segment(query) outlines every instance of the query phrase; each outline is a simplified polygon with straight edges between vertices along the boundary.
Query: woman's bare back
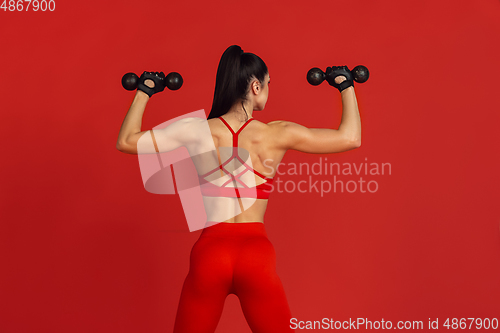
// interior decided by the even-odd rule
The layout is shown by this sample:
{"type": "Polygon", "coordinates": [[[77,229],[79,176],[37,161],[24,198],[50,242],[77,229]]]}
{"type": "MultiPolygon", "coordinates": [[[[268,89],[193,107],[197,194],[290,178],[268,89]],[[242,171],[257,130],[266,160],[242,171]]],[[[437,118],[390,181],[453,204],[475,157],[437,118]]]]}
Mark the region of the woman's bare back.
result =
{"type": "MultiPolygon", "coordinates": [[[[238,155],[256,172],[247,172],[238,178],[248,187],[255,187],[267,181],[258,174],[271,178],[276,174],[277,167],[281,161],[286,150],[277,148],[275,141],[273,127],[254,119],[246,121],[249,123],[236,123],[232,121],[227,122],[233,132],[238,133],[237,138],[238,155]],[[244,124],[245,128],[241,129],[244,124]]],[[[263,222],[268,200],[269,199],[216,197],[204,196],[204,201],[209,221],[216,221],[220,222],[221,216],[235,216],[223,221],[231,223],[263,222]]],[[[199,155],[193,159],[199,175],[202,175],[213,170],[231,158],[234,143],[232,131],[218,118],[212,118],[207,121],[216,153],[199,155]]],[[[229,177],[221,169],[206,179],[212,182],[226,182],[229,177]]],[[[235,162],[233,177],[241,171],[240,165],[235,162]]],[[[234,187],[243,187],[236,182],[234,187]]],[[[192,152],[191,156],[197,155],[192,152]]]]}

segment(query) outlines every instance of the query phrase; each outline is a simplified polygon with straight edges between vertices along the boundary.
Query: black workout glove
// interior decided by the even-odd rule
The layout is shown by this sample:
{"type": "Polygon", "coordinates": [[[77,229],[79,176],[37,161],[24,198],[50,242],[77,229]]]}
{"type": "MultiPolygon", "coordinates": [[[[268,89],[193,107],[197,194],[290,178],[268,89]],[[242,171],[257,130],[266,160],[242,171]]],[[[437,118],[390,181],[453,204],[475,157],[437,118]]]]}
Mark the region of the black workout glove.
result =
{"type": "Polygon", "coordinates": [[[140,90],[144,92],[150,97],[155,93],[163,91],[165,87],[166,79],[165,81],[165,76],[163,72],[150,72],[144,71],[142,75],[140,76],[138,84],[138,90],[140,90]],[[154,87],[150,88],[144,83],[148,78],[154,82],[154,87]]]}
{"type": "Polygon", "coordinates": [[[341,92],[345,89],[351,86],[353,86],[353,76],[351,72],[348,68],[347,66],[335,66],[331,67],[327,67],[326,74],[326,81],[332,86],[336,88],[341,92]],[[338,76],[343,76],[347,79],[346,80],[339,84],[335,83],[335,78],[338,76]]]}

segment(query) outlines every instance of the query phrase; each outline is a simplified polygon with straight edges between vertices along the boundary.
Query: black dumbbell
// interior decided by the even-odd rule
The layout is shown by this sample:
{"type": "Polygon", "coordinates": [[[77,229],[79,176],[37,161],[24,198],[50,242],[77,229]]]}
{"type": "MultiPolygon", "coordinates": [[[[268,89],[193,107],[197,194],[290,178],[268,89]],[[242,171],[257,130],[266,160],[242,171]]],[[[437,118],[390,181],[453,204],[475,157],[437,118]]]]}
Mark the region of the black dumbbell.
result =
{"type": "MultiPolygon", "coordinates": [[[[182,76],[176,72],[170,72],[165,78],[165,85],[168,89],[173,90],[178,90],[182,86],[183,82],[182,76]]],[[[137,89],[138,85],[138,81],[139,77],[134,73],[129,73],[125,74],[122,78],[122,85],[125,89],[130,91],[137,89]]]]}
{"type": "MultiPolygon", "coordinates": [[[[312,85],[318,85],[322,83],[326,78],[326,74],[319,68],[314,67],[310,69],[307,74],[307,81],[312,85]]],[[[358,65],[351,70],[353,77],[354,81],[359,83],[363,83],[367,81],[369,77],[369,73],[368,68],[362,65],[358,65]]]]}

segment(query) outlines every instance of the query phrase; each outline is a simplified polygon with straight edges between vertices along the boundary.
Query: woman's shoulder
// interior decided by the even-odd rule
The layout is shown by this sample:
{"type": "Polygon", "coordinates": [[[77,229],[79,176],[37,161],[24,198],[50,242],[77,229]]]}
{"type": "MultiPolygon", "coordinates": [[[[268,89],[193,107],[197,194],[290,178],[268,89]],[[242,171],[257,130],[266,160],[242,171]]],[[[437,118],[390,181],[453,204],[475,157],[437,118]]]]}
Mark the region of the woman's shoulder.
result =
{"type": "Polygon", "coordinates": [[[268,126],[277,127],[282,126],[290,122],[283,120],[275,120],[267,123],[268,126]]]}
{"type": "Polygon", "coordinates": [[[297,123],[289,121],[283,120],[276,120],[269,122],[266,124],[273,132],[282,133],[287,130],[296,128],[297,127],[303,127],[303,126],[297,123]]]}
{"type": "MultiPolygon", "coordinates": [[[[271,121],[266,123],[259,120],[255,118],[254,117],[251,123],[256,124],[259,126],[264,127],[278,127],[286,124],[291,122],[289,122],[284,120],[277,120],[271,121]]],[[[212,118],[215,119],[217,118],[212,118]]]]}

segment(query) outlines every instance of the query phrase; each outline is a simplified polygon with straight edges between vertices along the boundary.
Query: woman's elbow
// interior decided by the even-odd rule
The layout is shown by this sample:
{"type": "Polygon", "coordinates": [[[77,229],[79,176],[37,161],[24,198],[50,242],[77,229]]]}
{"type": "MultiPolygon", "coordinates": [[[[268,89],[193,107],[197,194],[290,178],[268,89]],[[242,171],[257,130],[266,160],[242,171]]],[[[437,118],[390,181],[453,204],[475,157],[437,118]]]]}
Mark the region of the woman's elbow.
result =
{"type": "Polygon", "coordinates": [[[118,151],[122,151],[124,150],[123,145],[122,143],[118,141],[116,144],[116,148],[118,151]]]}
{"type": "Polygon", "coordinates": [[[118,142],[116,145],[116,149],[121,152],[130,154],[134,154],[133,153],[128,145],[124,144],[125,143],[118,142]]]}
{"type": "Polygon", "coordinates": [[[356,138],[349,140],[349,146],[352,147],[351,149],[359,148],[361,145],[361,137],[357,138],[356,138]]]}

